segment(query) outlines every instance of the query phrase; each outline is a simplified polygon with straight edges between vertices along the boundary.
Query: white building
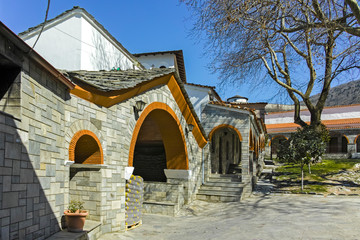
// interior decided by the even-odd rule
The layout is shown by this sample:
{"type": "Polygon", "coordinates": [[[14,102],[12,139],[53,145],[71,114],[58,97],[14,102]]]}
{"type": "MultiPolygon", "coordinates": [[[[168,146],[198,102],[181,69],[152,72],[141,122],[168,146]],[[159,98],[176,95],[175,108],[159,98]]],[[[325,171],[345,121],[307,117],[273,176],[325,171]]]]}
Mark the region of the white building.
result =
{"type": "MultiPolygon", "coordinates": [[[[73,9],[69,10],[46,22],[46,24],[34,49],[46,59],[54,66],[59,69],[74,70],[86,70],[91,71],[116,69],[121,68],[121,70],[132,69],[144,69],[141,65],[110,33],[85,10],[75,6],[73,9]]],[[[19,34],[19,35],[28,45],[33,46],[42,28],[41,24],[19,34]]]]}

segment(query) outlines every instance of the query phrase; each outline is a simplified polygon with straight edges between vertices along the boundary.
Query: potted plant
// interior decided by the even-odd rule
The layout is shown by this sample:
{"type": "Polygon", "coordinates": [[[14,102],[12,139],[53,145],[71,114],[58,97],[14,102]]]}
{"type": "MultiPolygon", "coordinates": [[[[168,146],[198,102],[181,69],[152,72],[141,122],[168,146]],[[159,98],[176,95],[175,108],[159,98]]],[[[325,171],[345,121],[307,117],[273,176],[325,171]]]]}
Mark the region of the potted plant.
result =
{"type": "Polygon", "coordinates": [[[71,201],[70,202],[68,209],[64,211],[65,216],[68,230],[70,232],[82,232],[85,221],[86,216],[88,215],[88,211],[84,210],[83,209],[83,202],[79,201],[73,201],[75,200],[71,201]]]}

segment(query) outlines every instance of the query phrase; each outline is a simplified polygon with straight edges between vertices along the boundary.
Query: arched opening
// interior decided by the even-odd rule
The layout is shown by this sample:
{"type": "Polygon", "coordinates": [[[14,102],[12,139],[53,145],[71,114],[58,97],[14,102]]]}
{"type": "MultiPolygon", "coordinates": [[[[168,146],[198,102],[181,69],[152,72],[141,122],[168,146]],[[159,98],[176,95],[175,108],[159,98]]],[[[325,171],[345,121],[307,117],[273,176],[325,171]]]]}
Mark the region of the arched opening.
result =
{"type": "Polygon", "coordinates": [[[146,181],[166,182],[166,177],[164,173],[164,169],[188,169],[188,160],[185,140],[180,123],[175,114],[166,104],[160,103],[152,103],[143,111],[138,120],[134,130],[132,142],[130,147],[129,162],[129,166],[134,166],[134,175],[139,175],[146,181]]]}
{"type": "Polygon", "coordinates": [[[356,138],[355,142],[356,144],[356,152],[360,153],[360,136],[359,134],[356,138]]]}
{"type": "Polygon", "coordinates": [[[335,135],[331,136],[330,140],[328,143],[327,149],[327,153],[347,153],[347,151],[348,139],[345,137],[347,136],[336,134],[338,135],[335,135]]]}
{"type": "Polygon", "coordinates": [[[79,164],[103,164],[103,154],[100,142],[93,132],[87,130],[83,130],[76,133],[70,143],[69,150],[69,159],[79,164]]]}
{"type": "Polygon", "coordinates": [[[341,152],[343,153],[347,153],[348,139],[344,136],[342,136],[342,143],[341,152]]]}
{"type": "Polygon", "coordinates": [[[277,156],[277,152],[279,148],[280,145],[288,139],[284,136],[280,135],[273,137],[270,143],[271,149],[271,159],[276,158],[277,156]]]}
{"type": "Polygon", "coordinates": [[[211,172],[221,174],[240,173],[241,166],[241,136],[237,129],[232,126],[228,125],[223,125],[214,129],[213,129],[209,135],[211,142],[211,172]]]}
{"type": "Polygon", "coordinates": [[[100,169],[101,167],[96,164],[103,164],[103,154],[102,147],[99,140],[95,134],[88,130],[81,130],[74,134],[69,146],[69,159],[77,163],[70,166],[69,183],[69,200],[79,200],[84,201],[84,208],[91,212],[87,218],[91,220],[99,221],[101,217],[101,213],[98,209],[101,204],[101,191],[88,191],[96,186],[101,185],[101,174],[100,169]],[[88,164],[89,167],[84,168],[81,164],[88,164]],[[91,167],[90,164],[94,164],[91,167]]]}
{"type": "Polygon", "coordinates": [[[142,177],[146,181],[153,181],[166,182],[166,177],[164,171],[167,167],[166,160],[166,155],[164,146],[163,141],[159,127],[150,114],[145,120],[140,130],[136,144],[134,152],[134,161],[133,159],[134,174],[142,177]]]}

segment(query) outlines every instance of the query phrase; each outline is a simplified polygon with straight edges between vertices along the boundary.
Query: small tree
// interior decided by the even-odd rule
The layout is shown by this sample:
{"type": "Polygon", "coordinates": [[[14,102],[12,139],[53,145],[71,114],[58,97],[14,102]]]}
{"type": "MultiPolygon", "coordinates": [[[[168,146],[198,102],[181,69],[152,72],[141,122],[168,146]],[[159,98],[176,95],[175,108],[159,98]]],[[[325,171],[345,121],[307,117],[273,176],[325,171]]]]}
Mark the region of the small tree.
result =
{"type": "Polygon", "coordinates": [[[321,161],[321,156],[325,153],[327,144],[330,138],[327,130],[324,125],[321,125],[321,130],[316,130],[310,126],[306,126],[301,128],[298,128],[296,132],[292,134],[290,138],[281,145],[277,155],[280,162],[289,163],[300,164],[301,172],[301,189],[303,192],[304,166],[321,161]]]}

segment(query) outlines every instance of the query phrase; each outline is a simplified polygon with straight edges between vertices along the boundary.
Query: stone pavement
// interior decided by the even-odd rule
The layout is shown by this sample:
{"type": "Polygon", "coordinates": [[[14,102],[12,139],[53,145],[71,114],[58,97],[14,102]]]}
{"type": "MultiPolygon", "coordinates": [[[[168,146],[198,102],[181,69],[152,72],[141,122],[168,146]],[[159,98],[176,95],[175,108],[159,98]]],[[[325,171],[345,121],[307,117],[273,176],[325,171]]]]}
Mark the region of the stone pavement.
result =
{"type": "Polygon", "coordinates": [[[211,203],[200,201],[195,201],[180,212],[180,216],[174,217],[155,215],[144,215],[143,220],[143,225],[127,232],[106,234],[102,236],[100,240],[119,239],[202,239],[314,239],[360,239],[360,197],[348,197],[330,196],[326,197],[314,195],[283,195],[266,193],[256,195],[237,203],[211,203]]]}

